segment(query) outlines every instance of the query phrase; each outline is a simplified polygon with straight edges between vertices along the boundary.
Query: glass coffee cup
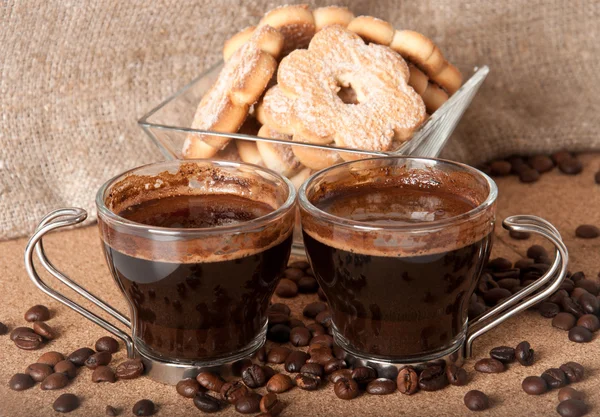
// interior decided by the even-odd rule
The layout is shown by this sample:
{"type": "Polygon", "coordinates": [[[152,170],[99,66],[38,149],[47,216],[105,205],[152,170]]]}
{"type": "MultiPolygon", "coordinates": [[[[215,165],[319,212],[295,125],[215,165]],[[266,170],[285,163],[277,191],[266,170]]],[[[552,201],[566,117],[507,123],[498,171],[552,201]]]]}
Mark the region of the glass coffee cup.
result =
{"type": "Polygon", "coordinates": [[[26,268],[33,282],[47,294],[77,311],[125,341],[129,356],[141,356],[151,378],[173,384],[202,368],[219,370],[251,355],[264,344],[267,330],[267,309],[272,295],[289,258],[296,213],[296,190],[289,180],[268,169],[242,163],[209,161],[173,161],[153,164],[130,170],[108,181],[97,193],[98,225],[106,260],[112,275],[131,308],[129,317],[117,311],[58,271],[45,256],[42,244],[43,234],[85,220],[86,212],[75,208],[53,211],[41,222],[26,248],[26,268]],[[47,286],[39,277],[33,265],[34,249],[45,268],[55,277],[114,317],[130,330],[123,331],[47,286]]]}
{"type": "Polygon", "coordinates": [[[495,222],[497,187],[491,178],[474,168],[450,161],[407,157],[383,157],[344,163],[316,173],[299,190],[299,202],[305,248],[316,278],[327,298],[332,317],[332,328],[335,342],[347,351],[353,360],[370,364],[413,364],[448,357],[456,360],[470,354],[474,339],[512,315],[525,309],[554,292],[565,277],[568,254],[557,230],[547,222],[534,216],[512,216],[503,223],[507,229],[537,233],[549,239],[557,248],[555,259],[546,274],[470,323],[467,316],[469,301],[490,253],[495,222]]]}

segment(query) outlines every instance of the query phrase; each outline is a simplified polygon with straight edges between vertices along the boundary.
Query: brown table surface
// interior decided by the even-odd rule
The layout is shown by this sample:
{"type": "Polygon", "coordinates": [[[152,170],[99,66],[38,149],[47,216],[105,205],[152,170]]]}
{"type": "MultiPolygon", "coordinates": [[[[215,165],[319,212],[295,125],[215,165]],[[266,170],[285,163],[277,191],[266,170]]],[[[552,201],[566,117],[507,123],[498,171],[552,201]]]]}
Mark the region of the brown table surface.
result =
{"type": "MultiPolygon", "coordinates": [[[[549,367],[557,367],[566,361],[578,361],[586,367],[587,377],[574,386],[586,393],[591,410],[589,415],[600,415],[599,371],[600,367],[599,340],[586,344],[576,344],[569,341],[566,332],[551,327],[549,320],[529,311],[509,320],[475,342],[475,359],[485,357],[491,348],[498,345],[514,346],[522,340],[528,340],[535,350],[536,362],[531,368],[513,364],[506,373],[488,375],[474,372],[472,359],[465,364],[470,382],[464,387],[450,387],[438,392],[422,392],[409,397],[397,393],[382,397],[363,395],[352,401],[340,401],[334,394],[330,383],[315,393],[294,389],[280,396],[288,405],[283,416],[409,416],[456,416],[470,414],[463,403],[463,395],[473,388],[488,394],[493,404],[490,410],[476,414],[482,416],[531,416],[556,415],[557,391],[538,396],[529,396],[522,391],[521,382],[526,376],[539,374],[549,367]]],[[[58,391],[41,391],[38,384],[27,391],[15,392],[8,389],[7,382],[14,373],[21,372],[44,352],[54,350],[67,354],[79,347],[90,346],[106,332],[37,290],[24,273],[23,252],[26,239],[0,243],[0,320],[12,328],[26,324],[22,316],[29,306],[40,303],[48,305],[52,310],[51,326],[58,331],[59,337],[38,351],[26,351],[16,348],[7,335],[0,338],[0,416],[33,416],[60,415],[51,409],[53,401],[64,392],[76,393],[81,399],[81,407],[69,415],[76,416],[102,416],[108,403],[121,411],[121,415],[130,415],[133,404],[141,398],[151,398],[158,406],[158,416],[188,416],[201,414],[190,401],[178,396],[173,387],[154,382],[145,377],[136,380],[99,384],[91,383],[91,370],[80,368],[78,377],[65,389],[58,391]]],[[[594,183],[594,173],[600,169],[600,155],[587,155],[580,157],[586,167],[580,176],[567,176],[555,171],[544,175],[537,184],[522,184],[514,177],[497,179],[500,190],[498,220],[514,214],[534,214],[546,218],[557,226],[569,248],[572,271],[583,270],[587,276],[596,279],[600,266],[600,239],[590,240],[577,239],[574,235],[575,227],[582,223],[600,224],[600,186],[594,183]]],[[[125,302],[111,278],[104,262],[96,227],[56,233],[46,239],[46,250],[59,268],[122,311],[127,311],[125,302]]],[[[528,246],[538,240],[514,241],[501,227],[497,227],[493,256],[503,256],[513,260],[523,257],[528,246]]],[[[301,306],[316,296],[301,296],[289,302],[295,317],[301,317],[301,306]]],[[[123,349],[113,358],[114,365],[126,356],[123,349]]],[[[232,406],[219,415],[237,415],[232,406]]]]}

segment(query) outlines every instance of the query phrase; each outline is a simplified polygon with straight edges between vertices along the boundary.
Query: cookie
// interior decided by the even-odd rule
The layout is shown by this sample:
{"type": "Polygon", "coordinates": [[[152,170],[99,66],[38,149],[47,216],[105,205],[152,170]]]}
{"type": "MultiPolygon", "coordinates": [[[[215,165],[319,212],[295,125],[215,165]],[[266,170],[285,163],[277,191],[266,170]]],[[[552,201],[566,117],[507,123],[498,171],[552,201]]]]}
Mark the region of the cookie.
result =
{"type": "Polygon", "coordinates": [[[292,146],[293,153],[300,162],[305,166],[316,171],[326,168],[343,161],[337,151],[331,151],[322,149],[303,146],[292,146]]]}
{"type": "Polygon", "coordinates": [[[313,13],[315,28],[317,32],[329,25],[337,24],[346,27],[355,17],[353,13],[348,9],[344,7],[331,6],[314,9],[313,13]]]}
{"type": "Polygon", "coordinates": [[[303,169],[298,172],[298,173],[294,175],[289,178],[292,183],[295,187],[298,190],[307,179],[312,175],[313,171],[309,168],[303,168],[303,169]]]}
{"type": "Polygon", "coordinates": [[[284,56],[296,49],[300,49],[308,47],[310,41],[315,33],[315,21],[311,10],[306,4],[300,5],[287,5],[276,8],[266,13],[260,21],[257,28],[267,25],[278,29],[284,38],[284,44],[282,54],[284,56]]]}
{"type": "Polygon", "coordinates": [[[278,85],[274,85],[273,87],[269,88],[261,99],[257,104],[255,108],[255,115],[257,119],[261,124],[270,126],[281,133],[292,135],[291,126],[292,101],[283,93],[278,85]]]}
{"type": "MultiPolygon", "coordinates": [[[[298,172],[303,168],[301,164],[292,151],[292,146],[263,141],[257,141],[256,144],[259,153],[265,166],[287,177],[292,176],[298,172]]],[[[258,133],[258,137],[291,140],[291,136],[283,134],[268,126],[263,125],[258,133]]]]}
{"type": "Polygon", "coordinates": [[[366,41],[376,43],[382,45],[390,45],[394,36],[395,31],[393,26],[389,23],[383,20],[369,16],[358,16],[351,21],[347,26],[348,30],[352,31],[360,36],[366,41]]]}

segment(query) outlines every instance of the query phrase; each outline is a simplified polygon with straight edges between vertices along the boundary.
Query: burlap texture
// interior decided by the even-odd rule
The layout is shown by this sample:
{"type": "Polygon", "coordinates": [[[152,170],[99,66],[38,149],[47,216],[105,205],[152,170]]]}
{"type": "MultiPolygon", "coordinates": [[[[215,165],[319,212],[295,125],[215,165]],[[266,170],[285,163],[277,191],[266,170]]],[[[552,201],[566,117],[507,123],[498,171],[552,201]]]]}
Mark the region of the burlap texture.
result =
{"type": "MultiPolygon", "coordinates": [[[[220,58],[223,41],[240,29],[256,22],[265,11],[281,3],[273,1],[119,1],[9,0],[0,3],[0,240],[27,234],[47,211],[64,206],[81,206],[93,212],[94,193],[104,181],[123,170],[161,158],[135,122],[136,120],[220,58]]],[[[512,153],[548,152],[565,146],[573,150],[600,149],[600,140],[594,129],[599,126],[600,102],[599,62],[600,50],[600,3],[591,1],[546,1],[542,0],[470,1],[459,0],[353,1],[311,1],[312,5],[339,4],[349,6],[356,15],[369,14],[391,21],[395,27],[420,30],[436,41],[450,61],[464,67],[487,63],[493,71],[442,156],[473,163],[512,153]]]]}

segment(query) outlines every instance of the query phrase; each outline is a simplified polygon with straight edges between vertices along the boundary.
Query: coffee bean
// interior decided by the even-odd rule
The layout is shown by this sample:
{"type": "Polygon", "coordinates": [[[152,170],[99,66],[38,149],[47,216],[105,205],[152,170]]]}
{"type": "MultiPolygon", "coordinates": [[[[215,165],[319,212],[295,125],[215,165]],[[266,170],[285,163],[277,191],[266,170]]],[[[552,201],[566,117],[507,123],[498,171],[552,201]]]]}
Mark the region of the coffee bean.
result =
{"type": "Polygon", "coordinates": [[[26,368],[25,373],[29,375],[35,382],[39,382],[43,381],[46,377],[54,372],[54,371],[50,365],[39,363],[35,363],[30,365],[26,368]]]}
{"type": "Polygon", "coordinates": [[[354,369],[351,374],[351,378],[361,385],[365,385],[369,383],[377,378],[377,372],[373,368],[364,366],[359,366],[354,369]]]}
{"type": "Polygon", "coordinates": [[[309,353],[310,357],[307,362],[310,363],[317,363],[323,366],[331,360],[335,359],[332,352],[331,348],[324,347],[321,345],[311,345],[315,347],[313,349],[309,349],[308,353],[309,353]]]}
{"type": "Polygon", "coordinates": [[[556,152],[551,155],[552,160],[557,164],[566,159],[569,159],[574,157],[566,150],[561,150],[556,152]]]}
{"type": "Polygon", "coordinates": [[[75,395],[70,393],[66,393],[61,395],[54,401],[53,406],[54,411],[62,413],[68,413],[75,410],[79,407],[79,398],[75,395]]]}
{"type": "Polygon", "coordinates": [[[284,405],[278,398],[275,393],[269,393],[262,397],[260,404],[260,410],[265,413],[269,413],[273,417],[277,416],[283,411],[284,405]]]}
{"type": "Polygon", "coordinates": [[[308,262],[304,261],[293,261],[295,262],[291,262],[288,264],[288,268],[295,268],[304,270],[310,267],[310,265],[308,262]]]}
{"type": "Polygon", "coordinates": [[[394,393],[396,389],[396,383],[392,380],[384,378],[378,378],[368,383],[366,390],[369,394],[374,395],[386,395],[394,393]]]}
{"type": "Polygon", "coordinates": [[[324,374],[324,371],[323,366],[317,363],[307,363],[301,367],[300,372],[300,373],[311,374],[319,377],[322,378],[324,374]]]}
{"type": "Polygon", "coordinates": [[[221,377],[213,373],[209,372],[200,372],[196,377],[197,382],[203,387],[211,391],[219,393],[221,390],[225,382],[221,378],[221,377]]]}
{"type": "Polygon", "coordinates": [[[253,389],[261,387],[265,385],[267,381],[267,376],[263,368],[260,365],[254,364],[242,371],[242,380],[248,387],[253,389]]]}
{"type": "Polygon", "coordinates": [[[496,271],[502,271],[507,270],[512,268],[512,262],[505,258],[499,257],[489,261],[486,265],[486,268],[496,271]]]}
{"type": "Polygon", "coordinates": [[[242,398],[248,395],[250,392],[246,386],[239,381],[235,381],[231,382],[225,382],[221,388],[220,393],[223,399],[231,404],[234,404],[242,398]]]}
{"type": "Polygon", "coordinates": [[[578,302],[574,300],[570,297],[566,297],[561,300],[561,305],[564,311],[573,315],[577,318],[578,318],[585,314],[585,312],[582,307],[578,302]]]}
{"type": "Polygon", "coordinates": [[[85,366],[91,369],[95,369],[100,366],[108,365],[112,359],[112,356],[110,352],[104,351],[106,352],[101,352],[95,353],[89,357],[85,362],[85,366]]]}
{"type": "Polygon", "coordinates": [[[317,293],[317,294],[320,300],[325,301],[327,301],[327,298],[324,292],[320,287],[317,293]]]}
{"type": "Polygon", "coordinates": [[[53,329],[48,325],[45,323],[41,321],[37,321],[33,323],[33,331],[44,338],[48,340],[52,340],[55,337],[53,329]]]}
{"type": "Polygon", "coordinates": [[[312,323],[306,326],[306,328],[310,331],[312,336],[317,336],[321,335],[326,334],[326,329],[321,325],[317,323],[312,323]]]}
{"type": "Polygon", "coordinates": [[[35,350],[41,347],[43,343],[43,337],[33,332],[21,332],[15,336],[14,342],[17,347],[24,350],[35,350]]]}
{"type": "Polygon", "coordinates": [[[188,378],[182,380],[177,383],[176,388],[177,393],[182,396],[186,398],[193,398],[199,393],[201,389],[199,383],[193,378],[188,378]]]}
{"type": "Polygon", "coordinates": [[[529,376],[524,379],[522,383],[522,387],[523,391],[530,395],[540,395],[548,391],[548,387],[547,383],[544,378],[537,376],[529,376]]]}
{"type": "Polygon", "coordinates": [[[323,368],[326,375],[328,375],[336,371],[347,367],[346,363],[344,360],[338,359],[333,358],[324,364],[323,368]]]}
{"type": "Polygon", "coordinates": [[[291,318],[289,324],[290,329],[297,327],[305,328],[306,327],[303,321],[295,318],[291,318]]]}
{"type": "Polygon", "coordinates": [[[67,357],[74,365],[79,366],[83,366],[88,358],[95,353],[92,349],[85,347],[83,348],[77,349],[77,350],[73,352],[67,357]]]}
{"type": "Polygon", "coordinates": [[[61,353],[53,351],[50,351],[43,354],[38,358],[37,363],[41,363],[46,364],[52,367],[53,367],[58,363],[66,359],[65,358],[61,353]]]}
{"type": "Polygon", "coordinates": [[[551,158],[547,156],[543,155],[536,155],[528,158],[527,163],[534,169],[540,173],[544,173],[549,171],[553,169],[554,164],[551,158]]]}
{"type": "Polygon", "coordinates": [[[278,324],[267,330],[267,339],[279,343],[287,343],[289,340],[291,331],[289,327],[282,324],[278,324]]]}
{"type": "Polygon", "coordinates": [[[313,319],[320,313],[323,311],[327,310],[327,305],[323,302],[317,301],[319,302],[313,302],[306,305],[303,310],[303,315],[306,317],[313,319]]]}
{"type": "Polygon", "coordinates": [[[473,303],[471,302],[469,305],[468,312],[468,316],[470,320],[474,319],[482,314],[486,311],[486,306],[482,304],[477,302],[473,303]]]}
{"type": "Polygon", "coordinates": [[[511,363],[515,361],[515,349],[507,346],[499,346],[492,349],[489,353],[491,358],[495,359],[501,362],[506,364],[511,363]]]}
{"type": "Polygon", "coordinates": [[[579,287],[575,287],[571,293],[571,297],[575,299],[579,302],[579,299],[582,295],[587,294],[592,295],[595,299],[595,297],[586,290],[583,288],[579,287]]]}
{"type": "Polygon", "coordinates": [[[575,388],[569,387],[562,387],[558,393],[558,399],[560,402],[565,401],[569,399],[584,400],[585,396],[583,392],[573,389],[575,388]]]}
{"type": "Polygon", "coordinates": [[[488,373],[498,373],[506,371],[506,366],[498,360],[491,358],[485,358],[476,362],[474,369],[479,372],[488,373]]]}
{"type": "Polygon", "coordinates": [[[309,355],[302,351],[292,351],[289,355],[285,361],[284,369],[288,372],[293,373],[300,372],[301,369],[305,364],[309,357],[309,355]]]}
{"type": "Polygon", "coordinates": [[[580,326],[585,328],[592,332],[597,332],[600,328],[600,321],[596,315],[592,314],[585,314],[579,318],[577,322],[577,326],[580,326]]]}
{"type": "Polygon", "coordinates": [[[334,343],[333,337],[331,335],[325,334],[327,335],[322,335],[314,336],[310,341],[310,345],[321,345],[325,347],[332,348],[334,343]]]}
{"type": "Polygon", "coordinates": [[[514,230],[510,230],[512,231],[509,231],[509,236],[514,239],[519,240],[526,240],[530,238],[531,234],[528,232],[523,232],[514,230]]]}
{"type": "Polygon", "coordinates": [[[419,378],[417,373],[414,368],[409,366],[405,366],[399,370],[396,382],[397,382],[397,390],[403,394],[411,395],[417,392],[419,387],[419,378]]]}
{"type": "Polygon", "coordinates": [[[561,172],[568,175],[576,175],[582,172],[583,166],[581,162],[576,158],[572,157],[570,158],[566,158],[562,160],[557,164],[561,172]]]}
{"type": "Polygon", "coordinates": [[[289,338],[290,338],[290,343],[295,346],[307,346],[311,338],[311,334],[310,330],[305,327],[296,327],[291,330],[289,338]]]}
{"type": "Polygon", "coordinates": [[[106,351],[112,354],[116,353],[119,349],[119,344],[117,340],[109,336],[105,336],[98,339],[95,344],[95,348],[97,352],[101,352],[106,351]]]}
{"type": "Polygon", "coordinates": [[[512,169],[512,166],[510,162],[502,160],[497,160],[490,163],[490,169],[491,175],[496,176],[505,176],[510,174],[512,169]]]}
{"type": "Polygon", "coordinates": [[[131,359],[123,362],[117,366],[116,371],[116,375],[118,379],[124,379],[126,380],[138,378],[142,374],[144,370],[144,366],[140,359],[131,359]]]}
{"type": "Polygon", "coordinates": [[[281,374],[276,374],[271,377],[266,384],[266,388],[268,392],[278,393],[282,393],[287,391],[293,388],[293,383],[291,379],[288,375],[283,374],[279,373],[281,374]]]}
{"type": "Polygon", "coordinates": [[[256,413],[260,411],[260,403],[262,399],[262,396],[256,393],[249,393],[249,394],[239,399],[235,404],[235,408],[239,413],[246,414],[252,414],[256,413]]]}
{"type": "Polygon", "coordinates": [[[8,328],[4,323],[0,322],[0,336],[8,333],[8,328]]]}
{"type": "Polygon", "coordinates": [[[497,305],[500,301],[506,298],[511,296],[513,294],[509,290],[502,288],[494,288],[483,294],[484,301],[485,299],[486,304],[493,306],[497,305]]]}
{"type": "Polygon", "coordinates": [[[560,290],[564,290],[570,293],[573,291],[574,287],[574,282],[569,279],[564,279],[559,288],[560,290]]]}
{"type": "Polygon", "coordinates": [[[17,373],[11,377],[8,384],[10,389],[16,391],[22,391],[31,388],[35,383],[33,378],[29,374],[25,373],[17,373]]]}
{"type": "Polygon", "coordinates": [[[449,364],[446,368],[446,376],[448,381],[451,385],[460,386],[466,385],[468,377],[466,370],[457,366],[453,364],[449,364]]]}
{"type": "Polygon", "coordinates": [[[136,402],[132,409],[133,414],[136,416],[152,416],[155,412],[155,404],[151,400],[147,399],[143,399],[137,402],[136,402]]]}
{"type": "Polygon", "coordinates": [[[523,341],[516,346],[515,352],[515,356],[517,360],[521,365],[526,366],[531,366],[534,361],[534,350],[530,348],[530,344],[526,341],[523,341]]]}
{"type": "Polygon", "coordinates": [[[309,391],[313,391],[319,388],[321,380],[319,377],[311,374],[307,374],[299,373],[294,378],[296,385],[301,389],[309,391]]]}
{"type": "Polygon", "coordinates": [[[584,377],[585,371],[583,366],[578,363],[574,362],[567,362],[559,367],[566,375],[569,383],[573,383],[581,381],[584,377]]]}
{"type": "Polygon", "coordinates": [[[561,305],[561,301],[563,297],[567,297],[570,295],[564,290],[557,290],[556,292],[552,294],[548,300],[549,301],[559,305],[561,305]]]}
{"type": "Polygon", "coordinates": [[[323,326],[327,328],[331,326],[332,318],[331,313],[329,310],[325,310],[320,313],[315,317],[315,321],[323,326]]]}
{"type": "Polygon", "coordinates": [[[117,409],[109,405],[107,405],[105,409],[105,415],[111,417],[116,417],[119,413],[117,409]]]}
{"type": "Polygon", "coordinates": [[[419,378],[419,389],[426,391],[435,391],[443,388],[448,385],[448,381],[446,376],[445,369],[441,366],[434,365],[436,366],[430,366],[426,368],[420,373],[419,378]]]}
{"type": "Polygon", "coordinates": [[[469,410],[474,411],[480,411],[485,410],[489,408],[489,400],[486,394],[480,391],[476,390],[471,390],[465,394],[464,399],[464,403],[469,410]]]}
{"type": "Polygon", "coordinates": [[[276,325],[281,324],[279,325],[284,325],[289,327],[290,319],[289,315],[279,312],[272,311],[268,312],[268,328],[270,329],[276,325]]]}
{"type": "Polygon", "coordinates": [[[276,288],[275,292],[277,296],[284,298],[290,298],[295,297],[298,293],[298,288],[297,284],[293,281],[286,278],[282,278],[276,288]]]}
{"type": "Polygon", "coordinates": [[[548,256],[548,253],[544,247],[540,245],[533,245],[527,249],[527,257],[535,260],[536,259],[543,256],[548,256]]]}
{"type": "Polygon", "coordinates": [[[574,326],[569,332],[568,336],[570,341],[578,343],[587,343],[591,341],[593,337],[592,332],[586,328],[581,326],[574,326]]]}
{"type": "Polygon", "coordinates": [[[214,413],[220,411],[222,407],[223,403],[218,399],[212,396],[202,392],[198,392],[193,400],[194,405],[201,411],[207,413],[214,413]]]}
{"type": "Polygon", "coordinates": [[[522,258],[515,262],[514,267],[520,269],[524,269],[532,265],[535,262],[531,259],[527,258],[522,258]]]}
{"type": "Polygon", "coordinates": [[[588,407],[582,400],[570,399],[560,402],[556,409],[557,413],[562,417],[579,417],[584,416],[588,411],[588,407]]]}
{"type": "Polygon", "coordinates": [[[586,293],[580,295],[578,299],[578,303],[581,307],[582,310],[586,313],[597,315],[600,311],[600,301],[597,297],[592,294],[586,292],[586,293]]]}
{"type": "Polygon", "coordinates": [[[305,275],[305,274],[304,270],[299,268],[290,267],[285,270],[284,271],[284,276],[289,279],[295,281],[299,280],[299,279],[305,275]]]}
{"type": "Polygon", "coordinates": [[[357,397],[359,393],[359,389],[358,385],[356,381],[352,379],[339,379],[334,385],[334,392],[338,398],[345,400],[349,400],[357,397]]]}
{"type": "Polygon", "coordinates": [[[576,282],[575,285],[576,288],[582,288],[584,289],[591,294],[595,295],[596,297],[599,293],[599,289],[598,284],[594,281],[587,279],[581,279],[576,282]]]}
{"type": "Polygon", "coordinates": [[[63,388],[68,384],[69,380],[65,374],[61,373],[53,373],[44,379],[41,383],[40,388],[43,390],[54,390],[63,388]]]}
{"type": "Polygon", "coordinates": [[[291,349],[281,346],[275,346],[268,352],[267,363],[280,364],[284,363],[287,358],[291,352],[291,349]]]}
{"type": "Polygon", "coordinates": [[[274,303],[269,307],[268,311],[271,312],[275,312],[283,314],[289,317],[291,313],[291,309],[286,304],[282,303],[274,303]]]}
{"type": "Polygon", "coordinates": [[[314,277],[308,276],[304,276],[298,280],[297,284],[299,292],[305,294],[313,294],[317,292],[319,288],[319,285],[314,277]]]}
{"type": "Polygon", "coordinates": [[[560,369],[556,368],[550,368],[543,372],[541,376],[546,382],[549,388],[554,389],[563,387],[567,385],[568,381],[566,374],[560,369]]]}
{"type": "Polygon", "coordinates": [[[58,373],[62,373],[66,375],[69,379],[74,379],[77,374],[77,370],[75,366],[71,361],[67,360],[65,360],[58,362],[54,367],[54,372],[58,373]]]}
{"type": "Polygon", "coordinates": [[[540,315],[546,318],[552,318],[556,316],[560,311],[560,307],[556,304],[551,302],[542,302],[539,306],[538,310],[540,314],[540,315]]]}
{"type": "Polygon", "coordinates": [[[92,372],[92,382],[97,383],[101,382],[105,382],[114,383],[116,380],[115,374],[111,368],[107,366],[99,366],[92,372]]]}
{"type": "Polygon", "coordinates": [[[13,329],[10,334],[10,340],[14,342],[17,337],[21,334],[26,333],[34,333],[33,330],[33,329],[26,327],[18,327],[14,329],[13,329]]]}
{"type": "Polygon", "coordinates": [[[534,169],[528,168],[524,169],[519,172],[519,178],[521,182],[526,183],[532,183],[538,181],[540,177],[540,173],[534,169]]]}
{"type": "Polygon", "coordinates": [[[46,306],[42,305],[35,305],[27,310],[24,316],[24,318],[27,322],[46,321],[50,319],[50,314],[49,310],[46,306]]]}
{"type": "Polygon", "coordinates": [[[327,380],[332,383],[335,384],[338,380],[343,379],[352,379],[352,375],[353,371],[350,369],[346,368],[342,368],[335,371],[327,375],[327,380]]]}
{"type": "Polygon", "coordinates": [[[508,290],[512,292],[513,288],[519,286],[520,286],[520,280],[515,278],[506,278],[497,281],[499,288],[503,288],[508,290]]]}

